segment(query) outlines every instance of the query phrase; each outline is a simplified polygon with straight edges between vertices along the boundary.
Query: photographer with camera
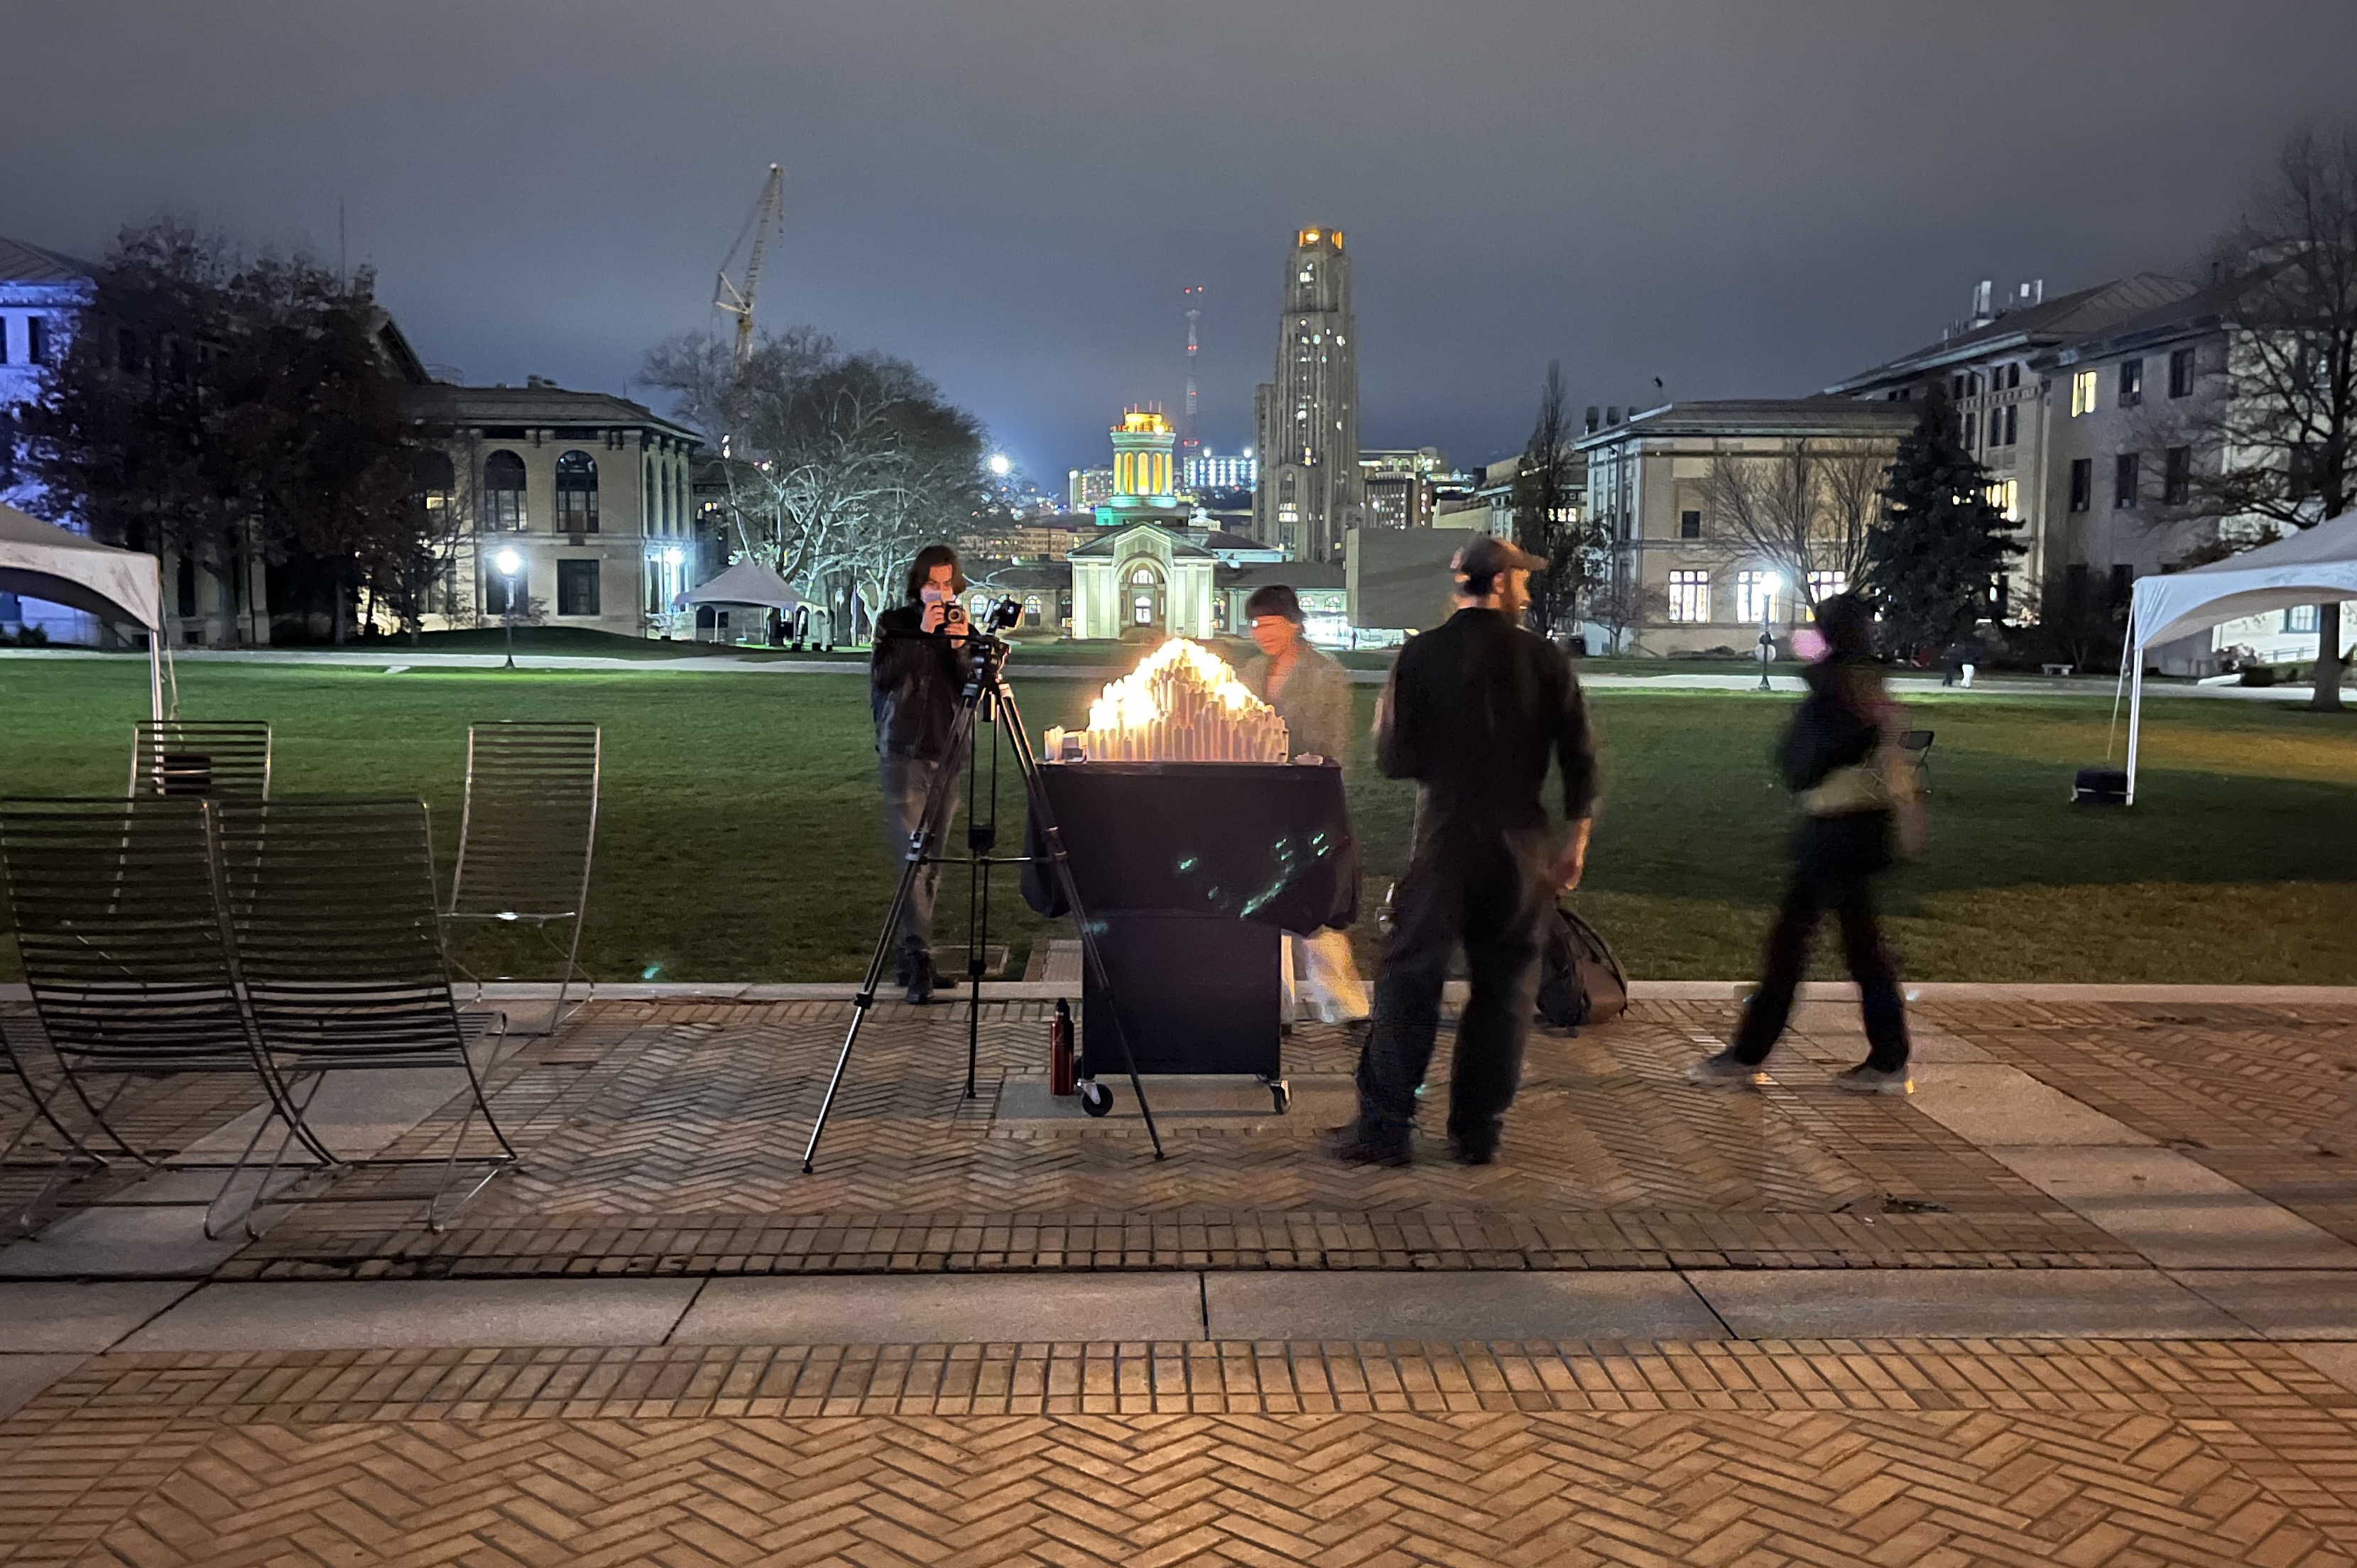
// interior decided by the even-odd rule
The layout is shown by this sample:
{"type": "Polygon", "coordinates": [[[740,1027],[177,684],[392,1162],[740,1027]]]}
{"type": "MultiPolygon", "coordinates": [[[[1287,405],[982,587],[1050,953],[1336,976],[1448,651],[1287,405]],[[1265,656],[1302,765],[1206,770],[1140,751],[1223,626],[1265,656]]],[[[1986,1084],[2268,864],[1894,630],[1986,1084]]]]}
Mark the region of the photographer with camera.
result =
{"type": "MultiPolygon", "coordinates": [[[[919,550],[908,572],[906,602],[877,616],[871,660],[871,709],[876,729],[887,845],[896,858],[906,855],[909,840],[942,772],[956,766],[951,745],[964,674],[959,652],[971,628],[959,597],[967,585],[954,548],[937,542],[919,550]]],[[[939,865],[920,867],[903,913],[896,974],[911,1005],[930,1003],[934,984],[931,933],[939,880],[939,865]]],[[[932,829],[936,852],[955,812],[955,788],[944,787],[932,829]]]]}

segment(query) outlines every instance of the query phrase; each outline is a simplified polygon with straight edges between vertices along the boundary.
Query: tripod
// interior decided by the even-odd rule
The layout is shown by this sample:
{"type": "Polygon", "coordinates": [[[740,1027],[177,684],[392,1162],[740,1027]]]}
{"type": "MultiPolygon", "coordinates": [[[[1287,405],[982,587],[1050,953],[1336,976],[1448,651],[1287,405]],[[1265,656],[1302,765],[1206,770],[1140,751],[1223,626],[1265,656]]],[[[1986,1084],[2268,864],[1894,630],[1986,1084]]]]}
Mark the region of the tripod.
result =
{"type": "Polygon", "coordinates": [[[853,1015],[810,1135],[801,1170],[812,1174],[815,1153],[888,961],[898,944],[900,923],[923,866],[944,860],[935,853],[942,811],[963,768],[968,775],[968,856],[977,886],[969,890],[968,1043],[965,1098],[974,1097],[989,873],[993,865],[1025,863],[1024,859],[994,858],[1000,731],[1009,734],[1030,811],[1059,890],[1080,934],[1085,973],[1105,1000],[1116,1046],[1144,1117],[1157,1161],[1166,1157],[1095,933],[1081,898],[1046,790],[1040,760],[1032,753],[1027,727],[1003,673],[1009,644],[977,626],[966,639],[967,675],[959,697],[944,767],[936,775],[909,841],[899,876],[863,981],[853,1000],[853,1015]],[[977,725],[991,727],[991,819],[984,823],[974,815],[981,769],[976,744],[977,725]]]}

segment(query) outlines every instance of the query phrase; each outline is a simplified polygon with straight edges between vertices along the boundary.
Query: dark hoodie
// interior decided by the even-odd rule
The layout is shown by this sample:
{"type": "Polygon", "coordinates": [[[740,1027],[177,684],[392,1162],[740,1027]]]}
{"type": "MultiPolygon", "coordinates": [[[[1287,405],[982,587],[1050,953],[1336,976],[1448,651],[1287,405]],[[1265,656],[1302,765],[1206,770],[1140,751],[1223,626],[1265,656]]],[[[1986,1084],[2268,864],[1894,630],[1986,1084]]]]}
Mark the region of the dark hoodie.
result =
{"type": "MultiPolygon", "coordinates": [[[[1809,689],[1780,746],[1779,761],[1786,786],[1796,795],[1807,792],[1837,768],[1863,764],[1873,756],[1880,731],[1876,707],[1880,699],[1878,669],[1868,660],[1835,657],[1809,665],[1803,673],[1809,689]]],[[[1833,818],[1803,817],[1795,833],[1794,849],[1797,867],[1803,875],[1870,875],[1892,865],[1892,814],[1881,810],[1833,818]]]]}

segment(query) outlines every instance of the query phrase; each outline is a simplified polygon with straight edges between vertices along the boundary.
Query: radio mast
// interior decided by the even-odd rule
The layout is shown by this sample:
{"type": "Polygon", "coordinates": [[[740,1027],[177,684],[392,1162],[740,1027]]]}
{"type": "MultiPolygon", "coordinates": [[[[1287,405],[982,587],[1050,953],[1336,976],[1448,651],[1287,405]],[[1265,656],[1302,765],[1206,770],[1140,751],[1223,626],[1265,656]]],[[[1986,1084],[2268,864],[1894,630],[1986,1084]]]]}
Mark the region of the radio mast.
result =
{"type": "Polygon", "coordinates": [[[1183,292],[1188,327],[1186,350],[1187,371],[1179,447],[1180,475],[1183,483],[1188,464],[1201,453],[1198,426],[1198,392],[1196,371],[1199,348],[1198,328],[1204,289],[1202,285],[1189,285],[1183,292]]]}

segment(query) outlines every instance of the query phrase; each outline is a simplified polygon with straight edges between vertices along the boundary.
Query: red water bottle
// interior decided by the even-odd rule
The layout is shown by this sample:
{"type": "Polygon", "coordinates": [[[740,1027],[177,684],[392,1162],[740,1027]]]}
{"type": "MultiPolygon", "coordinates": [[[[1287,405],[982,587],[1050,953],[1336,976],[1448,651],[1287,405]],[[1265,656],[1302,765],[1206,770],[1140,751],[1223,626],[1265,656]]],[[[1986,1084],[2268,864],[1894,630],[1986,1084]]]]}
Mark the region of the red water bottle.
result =
{"type": "Polygon", "coordinates": [[[1051,1095],[1068,1098],[1076,1092],[1076,1057],[1071,1014],[1067,1000],[1059,998],[1050,1026],[1050,1053],[1049,1072],[1051,1095]]]}

